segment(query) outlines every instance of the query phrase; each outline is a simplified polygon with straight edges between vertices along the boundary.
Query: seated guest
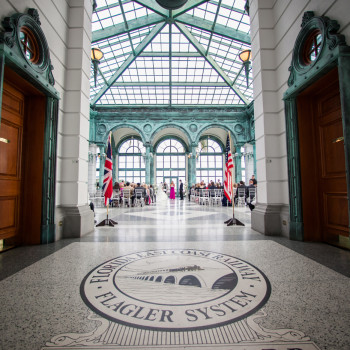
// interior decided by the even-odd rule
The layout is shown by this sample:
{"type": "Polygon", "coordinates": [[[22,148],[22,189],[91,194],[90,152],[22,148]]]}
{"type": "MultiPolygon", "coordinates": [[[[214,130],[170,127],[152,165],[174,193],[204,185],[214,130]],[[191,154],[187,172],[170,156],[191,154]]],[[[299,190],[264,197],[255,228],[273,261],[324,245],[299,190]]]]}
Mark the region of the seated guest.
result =
{"type": "Polygon", "coordinates": [[[246,196],[246,204],[247,202],[251,203],[254,198],[254,195],[250,195],[250,199],[249,196],[249,189],[253,189],[256,190],[256,187],[253,182],[253,179],[250,179],[249,182],[249,186],[246,187],[245,198],[246,196]]]}
{"type": "Polygon", "coordinates": [[[217,188],[212,180],[210,184],[208,187],[208,189],[216,189],[217,188]]]}
{"type": "Polygon", "coordinates": [[[143,195],[145,202],[145,204],[148,205],[151,203],[150,191],[148,186],[147,184],[143,184],[142,188],[143,187],[145,189],[144,196],[143,195]]]}
{"type": "Polygon", "coordinates": [[[126,186],[124,186],[123,191],[123,195],[125,194],[125,190],[130,190],[130,196],[132,204],[133,206],[134,200],[134,189],[130,184],[129,182],[126,182],[126,186]]]}
{"type": "Polygon", "coordinates": [[[113,187],[113,194],[111,200],[110,198],[110,202],[113,208],[114,204],[115,204],[119,205],[120,201],[120,186],[118,182],[116,182],[113,187]]]}
{"type": "Polygon", "coordinates": [[[255,179],[255,175],[253,174],[251,178],[252,182],[253,180],[253,185],[256,186],[257,184],[257,180],[255,179]]]}
{"type": "Polygon", "coordinates": [[[152,202],[155,203],[156,201],[156,195],[154,189],[152,185],[149,186],[150,197],[152,202]]]}
{"type": "Polygon", "coordinates": [[[142,190],[142,196],[145,200],[146,196],[146,191],[145,187],[141,186],[140,183],[137,183],[136,187],[133,189],[135,190],[134,193],[136,193],[136,190],[142,190]]]}
{"type": "Polygon", "coordinates": [[[241,180],[238,185],[237,188],[237,189],[236,193],[234,197],[235,203],[238,198],[238,191],[239,193],[238,189],[240,188],[243,188],[244,189],[244,193],[245,193],[245,189],[246,187],[243,181],[241,180]]]}

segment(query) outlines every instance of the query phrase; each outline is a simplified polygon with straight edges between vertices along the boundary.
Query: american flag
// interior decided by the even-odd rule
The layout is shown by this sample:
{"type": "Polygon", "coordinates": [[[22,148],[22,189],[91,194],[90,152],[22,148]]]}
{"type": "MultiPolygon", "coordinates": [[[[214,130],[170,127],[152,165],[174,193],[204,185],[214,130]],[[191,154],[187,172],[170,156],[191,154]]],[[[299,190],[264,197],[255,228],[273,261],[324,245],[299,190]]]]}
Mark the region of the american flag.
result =
{"type": "Polygon", "coordinates": [[[112,175],[113,165],[112,158],[111,137],[111,133],[110,133],[108,138],[107,149],[107,153],[105,161],[104,170],[104,174],[103,187],[102,185],[103,192],[105,199],[105,205],[107,205],[109,197],[110,198],[112,198],[113,192],[113,184],[112,175]]]}
{"type": "Polygon", "coordinates": [[[230,148],[230,139],[228,134],[227,136],[226,148],[225,159],[225,174],[224,189],[224,193],[227,199],[231,202],[232,200],[232,170],[234,165],[233,164],[232,154],[230,148]]]}

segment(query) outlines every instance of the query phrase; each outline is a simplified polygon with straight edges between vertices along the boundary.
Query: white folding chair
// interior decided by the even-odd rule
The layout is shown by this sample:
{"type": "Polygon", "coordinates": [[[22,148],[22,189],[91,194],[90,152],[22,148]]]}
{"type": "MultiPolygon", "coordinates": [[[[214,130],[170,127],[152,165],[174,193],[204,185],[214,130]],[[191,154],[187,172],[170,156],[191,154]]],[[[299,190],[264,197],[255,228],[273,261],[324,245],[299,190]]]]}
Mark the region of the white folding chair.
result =
{"type": "Polygon", "coordinates": [[[256,200],[256,188],[249,188],[249,192],[248,197],[249,203],[250,203],[256,200]]]}
{"type": "Polygon", "coordinates": [[[141,189],[135,189],[135,195],[134,204],[135,208],[137,206],[141,206],[141,207],[145,204],[145,200],[143,196],[144,191],[141,189]]]}
{"type": "Polygon", "coordinates": [[[237,188],[238,193],[237,204],[238,207],[244,207],[245,205],[245,188],[238,187],[240,188],[237,188]]]}
{"type": "Polygon", "coordinates": [[[123,194],[122,201],[124,207],[127,203],[130,208],[131,198],[131,191],[128,189],[125,189],[123,190],[123,194]]]}
{"type": "Polygon", "coordinates": [[[195,189],[195,202],[199,203],[199,201],[201,193],[202,190],[200,189],[195,189]]]}
{"type": "Polygon", "coordinates": [[[221,189],[215,189],[214,192],[215,190],[215,195],[214,204],[218,204],[216,205],[220,206],[222,202],[222,198],[223,190],[221,189]]]}
{"type": "Polygon", "coordinates": [[[210,205],[214,205],[216,202],[216,198],[215,189],[210,189],[209,192],[209,203],[210,205]]]}
{"type": "Polygon", "coordinates": [[[211,204],[209,202],[209,190],[207,189],[202,189],[201,192],[199,200],[199,204],[203,204],[204,205],[209,204],[207,205],[211,204]]]}
{"type": "Polygon", "coordinates": [[[195,196],[196,198],[195,191],[194,189],[191,189],[190,194],[190,201],[193,202],[195,201],[195,196]]]}

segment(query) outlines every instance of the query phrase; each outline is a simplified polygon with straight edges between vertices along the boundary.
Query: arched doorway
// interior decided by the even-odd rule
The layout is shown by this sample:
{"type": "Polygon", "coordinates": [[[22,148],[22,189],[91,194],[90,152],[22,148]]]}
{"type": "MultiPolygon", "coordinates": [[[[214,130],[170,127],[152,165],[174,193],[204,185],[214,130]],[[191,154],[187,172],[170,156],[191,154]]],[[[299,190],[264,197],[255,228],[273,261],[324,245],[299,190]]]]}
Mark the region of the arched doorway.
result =
{"type": "Polygon", "coordinates": [[[313,12],[305,12],[302,27],[295,43],[287,90],[284,95],[286,116],[290,208],[290,239],[321,241],[344,247],[350,248],[349,235],[349,200],[348,196],[350,185],[349,173],[350,163],[350,144],[346,131],[350,126],[350,106],[348,102],[350,95],[348,87],[350,76],[349,48],[346,44],[343,36],[337,33],[339,26],[335,21],[331,21],[326,17],[316,17],[313,12]]]}
{"type": "Polygon", "coordinates": [[[5,241],[4,246],[24,244],[36,244],[53,242],[55,238],[55,208],[56,152],[58,116],[58,92],[53,88],[54,82],[48,46],[44,34],[41,30],[38,11],[34,9],[29,9],[27,14],[15,14],[10,18],[4,18],[4,30],[1,34],[0,50],[2,54],[0,61],[0,84],[1,90],[0,105],[1,109],[0,132],[0,241],[5,241]]]}
{"type": "Polygon", "coordinates": [[[184,184],[186,176],[186,168],[185,149],[183,144],[179,141],[173,138],[169,138],[164,140],[159,143],[156,149],[156,181],[157,185],[166,182],[169,186],[172,180],[175,185],[175,190],[177,194],[179,186],[179,180],[181,180],[184,184]]]}

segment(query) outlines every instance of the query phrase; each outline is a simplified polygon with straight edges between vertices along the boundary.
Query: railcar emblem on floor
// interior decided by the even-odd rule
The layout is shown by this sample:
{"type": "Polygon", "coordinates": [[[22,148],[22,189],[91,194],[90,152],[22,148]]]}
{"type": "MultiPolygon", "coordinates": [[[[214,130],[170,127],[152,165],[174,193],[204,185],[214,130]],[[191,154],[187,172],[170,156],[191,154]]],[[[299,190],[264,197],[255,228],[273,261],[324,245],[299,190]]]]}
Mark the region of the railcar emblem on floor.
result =
{"type": "Polygon", "coordinates": [[[92,270],[82,281],[80,290],[82,298],[89,308],[103,317],[115,322],[134,327],[153,330],[184,331],[211,328],[234,322],[243,319],[259,310],[268,301],[271,291],[270,284],[267,278],[261,271],[251,264],[232,256],[208,251],[191,249],[177,250],[166,249],[139,252],[115,258],[105,262],[92,270]]]}

